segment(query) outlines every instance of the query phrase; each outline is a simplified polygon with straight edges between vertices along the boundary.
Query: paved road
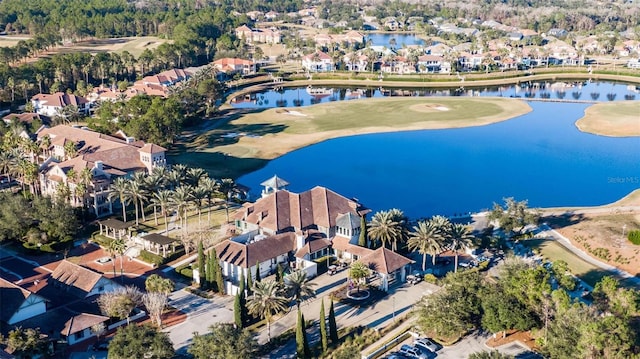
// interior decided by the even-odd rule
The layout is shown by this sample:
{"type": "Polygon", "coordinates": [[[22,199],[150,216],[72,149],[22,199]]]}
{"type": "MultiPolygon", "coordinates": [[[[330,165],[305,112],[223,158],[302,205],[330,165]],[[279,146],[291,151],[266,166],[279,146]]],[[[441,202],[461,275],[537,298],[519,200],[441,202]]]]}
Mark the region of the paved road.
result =
{"type": "Polygon", "coordinates": [[[165,329],[173,343],[176,350],[180,353],[186,353],[187,347],[191,342],[194,331],[203,334],[207,333],[210,326],[215,323],[233,321],[233,304],[234,296],[229,296],[221,297],[217,296],[213,299],[209,300],[203,298],[192,294],[183,289],[173,292],[170,296],[170,305],[175,307],[188,315],[186,321],[175,326],[165,329]]]}

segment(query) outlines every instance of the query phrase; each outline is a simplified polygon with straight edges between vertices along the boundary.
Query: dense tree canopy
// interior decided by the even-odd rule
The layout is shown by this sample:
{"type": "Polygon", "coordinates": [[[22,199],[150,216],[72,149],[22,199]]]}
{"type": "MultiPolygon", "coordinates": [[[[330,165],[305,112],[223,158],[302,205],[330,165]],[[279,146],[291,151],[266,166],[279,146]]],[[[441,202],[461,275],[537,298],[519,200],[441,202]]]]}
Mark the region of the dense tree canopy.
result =
{"type": "Polygon", "coordinates": [[[256,340],[248,330],[240,328],[228,323],[218,323],[213,325],[209,328],[210,332],[203,335],[196,334],[193,339],[192,343],[187,351],[197,359],[217,358],[221,359],[252,358],[256,357],[255,352],[258,346],[256,340]]]}
{"type": "Polygon", "coordinates": [[[119,328],[109,345],[108,352],[108,357],[115,359],[145,358],[154,359],[168,359],[173,357],[175,353],[171,342],[167,333],[161,332],[157,329],[149,325],[138,325],[134,323],[123,327],[119,328]]]}

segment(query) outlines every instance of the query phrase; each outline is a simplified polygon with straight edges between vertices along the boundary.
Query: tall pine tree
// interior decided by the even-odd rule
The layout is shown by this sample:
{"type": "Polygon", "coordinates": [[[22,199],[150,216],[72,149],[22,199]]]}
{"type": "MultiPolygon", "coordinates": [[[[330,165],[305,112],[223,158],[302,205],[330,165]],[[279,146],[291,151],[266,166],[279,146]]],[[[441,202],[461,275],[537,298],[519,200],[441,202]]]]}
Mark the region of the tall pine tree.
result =
{"type": "Polygon", "coordinates": [[[301,311],[298,311],[298,317],[296,329],[296,349],[297,357],[303,359],[310,357],[310,351],[306,335],[304,317],[301,311]]]}
{"type": "Polygon", "coordinates": [[[247,284],[247,296],[251,295],[253,291],[253,278],[251,268],[248,269],[247,284]]]}
{"type": "Polygon", "coordinates": [[[283,268],[279,262],[276,267],[276,280],[277,282],[282,284],[284,281],[284,273],[283,268]]]}
{"type": "Polygon", "coordinates": [[[358,245],[362,247],[367,247],[367,224],[365,215],[361,216],[360,232],[359,236],[358,245]]]}
{"type": "Polygon", "coordinates": [[[260,268],[260,264],[259,261],[256,261],[256,271],[255,280],[256,282],[260,282],[261,280],[260,268]]]}
{"type": "Polygon", "coordinates": [[[322,300],[320,311],[319,323],[322,348],[323,353],[327,351],[328,345],[328,341],[326,323],[325,308],[324,303],[324,299],[320,299],[322,300]]]}
{"type": "Polygon", "coordinates": [[[334,309],[333,301],[331,301],[329,312],[329,333],[331,340],[332,344],[336,345],[337,344],[339,339],[338,336],[337,327],[334,309]]]}
{"type": "Polygon", "coordinates": [[[206,278],[205,257],[204,250],[202,241],[199,241],[198,246],[198,265],[199,281],[199,285],[200,289],[206,289],[206,278]]]}
{"type": "Polygon", "coordinates": [[[242,318],[242,303],[241,294],[242,293],[238,292],[235,297],[234,304],[234,319],[235,325],[239,328],[243,328],[244,322],[242,318]]]}
{"type": "Polygon", "coordinates": [[[221,293],[221,289],[223,286],[225,284],[218,280],[221,275],[221,268],[219,267],[219,263],[216,251],[217,250],[213,249],[212,250],[209,255],[209,276],[208,280],[209,282],[210,288],[216,292],[221,293]]]}
{"type": "MultiPolygon", "coordinates": [[[[217,288],[217,292],[223,295],[225,294],[225,287],[223,275],[222,273],[222,269],[219,264],[218,260],[217,255],[214,257],[215,279],[215,284],[217,288]]],[[[216,255],[215,251],[213,254],[216,255]]]]}

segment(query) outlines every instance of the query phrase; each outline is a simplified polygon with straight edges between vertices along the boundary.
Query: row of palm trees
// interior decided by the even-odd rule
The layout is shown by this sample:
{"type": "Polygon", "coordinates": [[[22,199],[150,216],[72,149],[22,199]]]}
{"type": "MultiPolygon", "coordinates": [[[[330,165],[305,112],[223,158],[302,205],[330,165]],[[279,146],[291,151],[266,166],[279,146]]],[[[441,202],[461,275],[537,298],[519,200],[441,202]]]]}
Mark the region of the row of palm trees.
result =
{"type": "Polygon", "coordinates": [[[122,219],[127,222],[127,206],[133,204],[134,208],[136,226],[138,226],[141,218],[146,222],[146,210],[152,209],[155,225],[158,226],[158,210],[164,219],[165,233],[169,233],[167,216],[171,211],[175,211],[184,234],[188,234],[187,221],[188,210],[196,209],[198,216],[198,223],[201,227],[203,209],[208,208],[208,221],[211,222],[211,207],[217,199],[223,199],[228,221],[228,201],[234,193],[238,193],[238,188],[232,179],[224,179],[218,180],[210,178],[205,170],[201,168],[190,168],[181,164],[176,164],[170,170],[164,167],[155,167],[150,174],[139,172],[133,174],[130,178],[122,177],[116,178],[110,187],[109,199],[119,201],[122,206],[122,219]]]}
{"type": "Polygon", "coordinates": [[[448,218],[438,215],[428,219],[420,221],[410,230],[409,220],[401,210],[393,208],[387,211],[378,211],[367,225],[368,235],[372,241],[377,241],[382,245],[389,247],[394,251],[398,250],[399,245],[406,244],[410,251],[416,250],[423,255],[423,262],[422,267],[425,271],[427,254],[431,255],[434,266],[437,255],[448,249],[455,252],[455,266],[457,271],[458,257],[458,252],[471,246],[475,237],[469,231],[468,226],[450,222],[448,218]]]}
{"type": "Polygon", "coordinates": [[[286,310],[290,301],[294,300],[299,311],[300,305],[306,298],[314,297],[315,293],[314,284],[309,282],[306,271],[302,270],[298,270],[286,276],[283,283],[275,281],[258,281],[253,284],[252,291],[252,296],[248,298],[247,304],[247,308],[250,314],[266,320],[269,340],[271,339],[270,326],[272,316],[286,310]]]}

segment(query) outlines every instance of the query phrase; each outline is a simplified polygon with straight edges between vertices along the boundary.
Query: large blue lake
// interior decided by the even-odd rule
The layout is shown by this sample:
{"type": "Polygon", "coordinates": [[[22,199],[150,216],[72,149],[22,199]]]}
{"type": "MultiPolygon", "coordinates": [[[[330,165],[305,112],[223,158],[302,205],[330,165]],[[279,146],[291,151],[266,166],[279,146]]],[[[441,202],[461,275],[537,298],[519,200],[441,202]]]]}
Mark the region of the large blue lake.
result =
{"type": "MultiPolygon", "coordinates": [[[[532,102],[530,106],[534,109],[531,113],[500,123],[475,128],[414,131],[353,136],[330,140],[292,152],[270,162],[262,169],[239,178],[240,183],[250,186],[254,195],[260,192],[259,183],[276,174],[290,182],[289,190],[303,191],[317,185],[322,185],[348,197],[355,197],[375,211],[397,207],[413,218],[437,214],[450,215],[483,210],[505,197],[529,200],[530,205],[535,207],[600,205],[614,201],[640,187],[640,138],[613,138],[581,133],[573,123],[582,116],[588,104],[532,102]]],[[[602,97],[612,92],[612,84],[601,84],[606,90],[602,97]]],[[[638,107],[640,127],[640,101],[638,107]]],[[[620,100],[620,94],[613,100],[620,100]]]]}

